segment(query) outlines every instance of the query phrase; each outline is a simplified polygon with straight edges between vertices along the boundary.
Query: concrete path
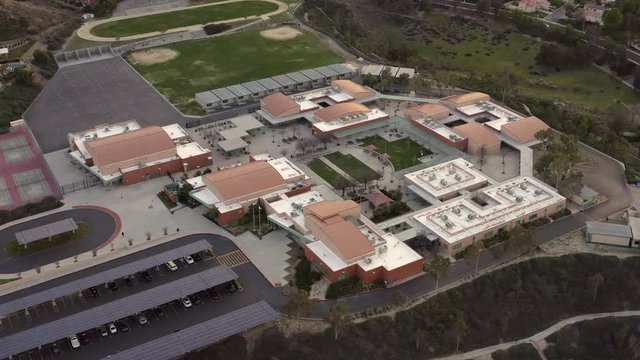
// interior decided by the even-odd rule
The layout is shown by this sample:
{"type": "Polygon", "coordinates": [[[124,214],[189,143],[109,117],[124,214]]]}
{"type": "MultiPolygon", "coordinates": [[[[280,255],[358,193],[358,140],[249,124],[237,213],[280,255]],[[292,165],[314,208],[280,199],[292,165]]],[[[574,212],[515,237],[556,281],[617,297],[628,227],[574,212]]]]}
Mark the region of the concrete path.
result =
{"type": "Polygon", "coordinates": [[[124,41],[135,40],[150,37],[185,31],[193,31],[201,29],[204,24],[198,24],[170,29],[162,32],[158,31],[122,37],[103,37],[94,35],[90,32],[94,27],[103,24],[127,19],[172,12],[196,8],[222,5],[231,3],[247,1],[260,1],[269,2],[277,5],[279,9],[265,14],[242,17],[213,22],[206,24],[217,24],[237,22],[241,20],[256,19],[262,17],[270,17],[281,13],[287,11],[288,5],[281,1],[277,0],[228,0],[214,3],[166,9],[145,13],[132,15],[128,15],[89,22],[84,25],[77,30],[78,37],[91,41],[104,42],[124,41]]]}
{"type": "Polygon", "coordinates": [[[468,352],[445,357],[437,358],[437,360],[461,360],[477,358],[478,357],[488,355],[498,350],[505,350],[513,346],[525,343],[535,343],[543,340],[566,326],[579,322],[608,317],[619,317],[640,316],[640,310],[636,310],[634,311],[627,311],[604,313],[590,314],[577,316],[563,320],[544,330],[527,338],[500,344],[468,352]]]}

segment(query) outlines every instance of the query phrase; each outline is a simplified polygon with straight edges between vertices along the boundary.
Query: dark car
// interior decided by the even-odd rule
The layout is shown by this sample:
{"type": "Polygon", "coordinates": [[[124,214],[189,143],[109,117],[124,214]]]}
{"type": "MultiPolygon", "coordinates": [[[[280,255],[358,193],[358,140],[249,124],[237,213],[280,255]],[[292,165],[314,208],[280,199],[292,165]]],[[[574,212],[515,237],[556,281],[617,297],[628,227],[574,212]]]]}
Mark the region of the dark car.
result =
{"type": "Polygon", "coordinates": [[[133,286],[135,284],[134,277],[130,275],[124,278],[125,282],[127,285],[128,286],[133,286]]]}
{"type": "Polygon", "coordinates": [[[52,343],[49,347],[52,354],[57,354],[61,353],[61,351],[59,345],[56,343],[52,343]]]}
{"type": "Polygon", "coordinates": [[[195,254],[193,254],[192,257],[195,262],[201,261],[202,260],[201,256],[197,253],[195,254]]]}
{"type": "Polygon", "coordinates": [[[98,297],[100,294],[97,288],[97,287],[94,286],[89,289],[90,293],[93,297],[98,297]]]}
{"type": "Polygon", "coordinates": [[[154,307],[153,312],[157,318],[165,318],[167,316],[165,312],[160,308],[155,308],[154,307]]]}
{"type": "Polygon", "coordinates": [[[147,271],[142,271],[141,274],[144,280],[148,282],[150,282],[152,281],[152,277],[150,273],[147,271]]]}
{"type": "Polygon", "coordinates": [[[208,293],[211,297],[212,299],[217,300],[221,298],[220,293],[214,288],[210,288],[209,290],[208,288],[208,293]]]}
{"type": "Polygon", "coordinates": [[[119,288],[116,282],[115,281],[111,281],[107,283],[108,287],[113,291],[119,290],[117,289],[119,288]]]}
{"type": "Polygon", "coordinates": [[[193,304],[197,306],[198,305],[202,304],[202,300],[200,296],[196,294],[194,294],[189,297],[193,304]]]}
{"type": "Polygon", "coordinates": [[[125,333],[129,331],[130,329],[127,324],[123,321],[117,321],[116,324],[116,326],[120,332],[125,333]]]}
{"type": "Polygon", "coordinates": [[[235,286],[232,282],[225,283],[225,288],[229,293],[233,293],[237,290],[235,286]]]}
{"type": "Polygon", "coordinates": [[[89,334],[87,333],[82,333],[79,335],[79,339],[80,341],[83,345],[87,345],[91,343],[91,339],[89,334]]]}

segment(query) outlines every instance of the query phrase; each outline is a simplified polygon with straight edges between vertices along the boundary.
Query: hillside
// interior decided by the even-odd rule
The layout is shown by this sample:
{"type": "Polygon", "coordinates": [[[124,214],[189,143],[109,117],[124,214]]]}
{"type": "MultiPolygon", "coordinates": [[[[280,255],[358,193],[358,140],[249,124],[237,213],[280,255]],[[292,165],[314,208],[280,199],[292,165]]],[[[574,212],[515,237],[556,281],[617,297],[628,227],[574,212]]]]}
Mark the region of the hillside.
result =
{"type": "Polygon", "coordinates": [[[18,39],[30,35],[35,35],[39,34],[46,29],[59,24],[71,18],[76,16],[72,7],[64,4],[55,0],[0,0],[0,41],[18,39]]]}

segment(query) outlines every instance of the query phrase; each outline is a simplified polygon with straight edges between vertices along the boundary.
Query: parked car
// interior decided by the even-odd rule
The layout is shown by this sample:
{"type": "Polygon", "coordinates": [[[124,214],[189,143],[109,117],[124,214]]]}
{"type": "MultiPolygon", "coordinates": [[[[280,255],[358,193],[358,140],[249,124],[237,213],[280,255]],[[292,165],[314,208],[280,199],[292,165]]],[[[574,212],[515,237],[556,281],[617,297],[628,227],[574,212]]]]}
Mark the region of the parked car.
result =
{"type": "Polygon", "coordinates": [[[130,276],[125,277],[125,281],[127,285],[128,286],[132,286],[135,284],[134,277],[132,275],[128,275],[130,276]]]}
{"type": "Polygon", "coordinates": [[[194,294],[189,297],[192,303],[197,306],[201,304],[202,304],[202,300],[199,295],[195,294],[194,294]]]}
{"type": "Polygon", "coordinates": [[[193,254],[192,257],[195,262],[201,261],[201,256],[197,253],[195,254],[193,254]]]}
{"type": "Polygon", "coordinates": [[[180,299],[181,302],[185,308],[188,308],[192,306],[192,304],[189,298],[188,297],[184,297],[180,299]]]}
{"type": "Polygon", "coordinates": [[[100,294],[97,288],[97,287],[94,286],[89,289],[90,293],[93,297],[98,297],[100,294]]]}
{"type": "Polygon", "coordinates": [[[61,353],[61,351],[59,345],[56,343],[52,343],[49,348],[50,348],[50,352],[55,355],[61,353]]]}
{"type": "Polygon", "coordinates": [[[85,345],[87,345],[91,343],[91,339],[89,334],[87,333],[81,333],[79,337],[81,343],[85,345]]]}
{"type": "Polygon", "coordinates": [[[242,291],[243,290],[243,286],[241,284],[238,279],[235,279],[231,281],[231,282],[238,291],[242,291]]]}
{"type": "Polygon", "coordinates": [[[109,331],[105,325],[101,325],[99,328],[100,335],[103,337],[105,337],[109,335],[109,331]]]}
{"type": "Polygon", "coordinates": [[[136,319],[140,325],[146,325],[148,324],[148,320],[145,315],[141,313],[137,313],[135,316],[136,319]]]}
{"type": "Polygon", "coordinates": [[[217,300],[221,298],[220,293],[214,288],[210,288],[209,290],[208,288],[208,294],[213,298],[211,299],[217,300]]]}
{"type": "Polygon", "coordinates": [[[168,261],[166,264],[166,265],[169,269],[169,270],[173,272],[178,270],[178,268],[174,261],[168,261]]]}
{"type": "Polygon", "coordinates": [[[69,340],[73,349],[76,349],[80,347],[80,343],[77,336],[75,335],[71,335],[70,337],[69,335],[69,340]]]}
{"type": "Polygon", "coordinates": [[[118,330],[116,326],[113,322],[112,322],[107,325],[110,333],[113,334],[117,333],[118,330]]]}
{"type": "Polygon", "coordinates": [[[150,273],[149,272],[145,270],[146,271],[142,271],[141,274],[144,280],[148,282],[150,282],[152,281],[152,277],[150,273]]]}
{"type": "Polygon", "coordinates": [[[153,312],[157,318],[165,318],[167,316],[163,309],[159,308],[155,308],[154,307],[153,312]]]}
{"type": "Polygon", "coordinates": [[[186,263],[189,264],[189,265],[194,263],[194,261],[192,257],[190,256],[186,256],[183,258],[186,263]]]}
{"type": "Polygon", "coordinates": [[[233,293],[237,290],[233,282],[228,282],[224,284],[225,288],[229,293],[233,293]]]}
{"type": "Polygon", "coordinates": [[[113,291],[115,291],[119,289],[119,288],[116,282],[115,281],[111,281],[107,283],[108,287],[113,291]]]}
{"type": "Polygon", "coordinates": [[[123,321],[119,321],[115,323],[119,331],[125,333],[129,331],[130,329],[127,324],[123,321]]]}

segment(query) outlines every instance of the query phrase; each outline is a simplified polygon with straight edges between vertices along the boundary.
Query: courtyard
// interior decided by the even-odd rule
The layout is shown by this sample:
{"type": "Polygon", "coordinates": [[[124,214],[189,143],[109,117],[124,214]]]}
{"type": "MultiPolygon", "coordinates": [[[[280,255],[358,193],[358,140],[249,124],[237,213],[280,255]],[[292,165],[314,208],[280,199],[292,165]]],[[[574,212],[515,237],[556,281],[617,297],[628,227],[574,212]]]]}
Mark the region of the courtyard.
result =
{"type": "Polygon", "coordinates": [[[376,147],[375,152],[382,154],[386,154],[390,156],[389,160],[393,165],[396,171],[411,167],[420,164],[419,158],[433,154],[432,152],[412,140],[408,138],[404,138],[393,141],[389,141],[378,135],[367,137],[359,140],[365,147],[371,145],[376,147]]]}

